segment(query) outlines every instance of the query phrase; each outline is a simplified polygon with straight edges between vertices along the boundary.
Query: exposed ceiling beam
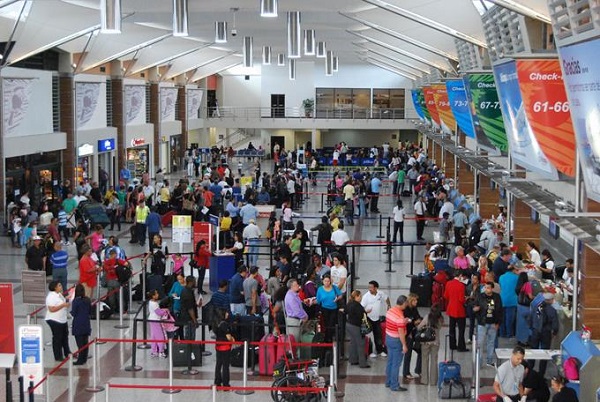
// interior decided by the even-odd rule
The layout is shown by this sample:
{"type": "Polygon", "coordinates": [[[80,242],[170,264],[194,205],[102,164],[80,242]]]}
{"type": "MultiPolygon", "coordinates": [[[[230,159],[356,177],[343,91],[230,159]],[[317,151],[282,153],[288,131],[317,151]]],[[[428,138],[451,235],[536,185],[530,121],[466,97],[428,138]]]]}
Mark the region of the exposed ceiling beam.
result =
{"type": "Polygon", "coordinates": [[[149,46],[153,45],[162,41],[172,36],[172,34],[170,33],[152,39],[139,44],[112,55],[104,59],[94,63],[88,66],[83,67],[83,71],[91,69],[123,57],[128,54],[136,52],[149,46]]]}
{"type": "Polygon", "coordinates": [[[0,8],[2,8],[8,6],[17,2],[21,0],[0,0],[0,8]]]}
{"type": "Polygon", "coordinates": [[[486,0],[495,4],[500,7],[505,8],[523,16],[538,20],[547,24],[551,24],[551,18],[536,11],[531,8],[517,2],[513,0],[486,0]]]}
{"type": "Polygon", "coordinates": [[[487,44],[483,41],[438,22],[395,5],[379,0],[362,0],[365,2],[392,13],[433,29],[483,48],[487,48],[487,44]]]}
{"type": "Polygon", "coordinates": [[[369,58],[364,58],[366,59],[361,59],[367,63],[371,64],[378,67],[409,79],[413,81],[417,80],[416,79],[398,71],[394,68],[383,64],[369,58]]]}
{"type": "MultiPolygon", "coordinates": [[[[394,59],[397,63],[401,64],[413,69],[417,70],[422,73],[428,74],[431,72],[430,71],[410,63],[403,60],[398,59],[394,59]]],[[[366,44],[361,43],[353,42],[354,45],[357,46],[366,51],[370,51],[377,54],[377,52],[370,48],[366,46],[366,44]]],[[[390,56],[385,56],[388,57],[390,56]]]]}
{"type": "Polygon", "coordinates": [[[198,69],[194,72],[194,74],[190,79],[191,83],[202,79],[205,78],[210,75],[217,74],[221,72],[229,69],[236,66],[240,65],[242,62],[241,58],[240,60],[229,63],[222,65],[221,65],[215,70],[208,73],[207,72],[203,73],[197,71],[198,69]]]}
{"type": "Polygon", "coordinates": [[[362,24],[368,27],[390,36],[425,50],[442,57],[452,60],[458,61],[458,57],[432,46],[428,44],[395,31],[382,26],[363,19],[356,16],[340,12],[341,15],[352,20],[362,24]]]}
{"type": "Polygon", "coordinates": [[[424,58],[399,48],[395,47],[384,42],[364,35],[353,31],[346,31],[358,37],[367,41],[378,45],[387,49],[395,52],[409,58],[417,61],[421,63],[449,73],[454,73],[449,68],[430,61],[424,58]]]}
{"type": "Polygon", "coordinates": [[[225,54],[201,63],[194,65],[190,66],[190,67],[183,71],[181,71],[176,74],[166,77],[166,79],[170,79],[178,75],[187,73],[188,72],[205,66],[210,64],[221,60],[231,55],[237,53],[234,51],[230,51],[225,54]]]}
{"type": "MultiPolygon", "coordinates": [[[[390,62],[391,62],[402,65],[401,64],[399,60],[386,55],[385,54],[369,50],[366,56],[373,59],[377,59],[383,62],[387,62],[391,64],[390,62]],[[375,55],[382,57],[384,59],[379,59],[379,58],[372,56],[375,55]]],[[[416,77],[420,77],[422,75],[409,70],[408,71],[405,67],[401,67],[396,65],[395,66],[398,70],[406,73],[416,77]]]]}
{"type": "Polygon", "coordinates": [[[143,66],[130,74],[136,74],[140,72],[160,65],[169,63],[177,59],[211,46],[215,43],[206,43],[199,46],[179,53],[160,60],[156,62],[154,62],[149,65],[143,66]]]}
{"type": "Polygon", "coordinates": [[[399,72],[411,77],[411,79],[416,79],[421,77],[405,70],[393,63],[388,60],[377,57],[372,56],[367,54],[366,58],[372,60],[373,60],[393,68],[399,72]]]}

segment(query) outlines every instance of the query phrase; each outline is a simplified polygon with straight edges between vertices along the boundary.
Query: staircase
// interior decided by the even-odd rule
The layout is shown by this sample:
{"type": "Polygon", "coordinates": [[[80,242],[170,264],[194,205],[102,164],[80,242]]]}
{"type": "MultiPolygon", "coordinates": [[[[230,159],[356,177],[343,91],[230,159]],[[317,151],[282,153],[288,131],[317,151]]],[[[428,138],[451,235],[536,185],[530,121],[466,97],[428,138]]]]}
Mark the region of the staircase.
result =
{"type": "Polygon", "coordinates": [[[257,129],[238,129],[228,134],[230,135],[219,136],[216,146],[220,148],[222,145],[225,149],[230,146],[235,150],[247,148],[248,143],[254,140],[253,144],[258,148],[259,143],[256,143],[257,139],[260,143],[260,132],[257,133],[257,129]]]}

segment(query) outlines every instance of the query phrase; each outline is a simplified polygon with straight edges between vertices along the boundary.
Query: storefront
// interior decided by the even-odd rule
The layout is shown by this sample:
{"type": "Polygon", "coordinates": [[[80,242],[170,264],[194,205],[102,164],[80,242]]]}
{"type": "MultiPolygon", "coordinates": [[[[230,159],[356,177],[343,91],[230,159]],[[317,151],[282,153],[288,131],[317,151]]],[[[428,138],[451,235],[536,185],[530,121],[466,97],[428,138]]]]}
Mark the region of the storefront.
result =
{"type": "Polygon", "coordinates": [[[184,165],[184,161],[185,149],[183,142],[183,135],[174,135],[170,137],[170,171],[173,173],[178,171],[182,169],[184,165]]]}
{"type": "Polygon", "coordinates": [[[149,144],[147,144],[145,138],[133,138],[129,144],[131,146],[126,151],[126,167],[130,172],[132,180],[134,178],[142,179],[143,173],[150,172],[151,164],[151,148],[149,144]]]}
{"type": "Polygon", "coordinates": [[[103,193],[108,187],[113,185],[116,181],[117,173],[115,165],[116,155],[116,129],[111,127],[91,130],[82,130],[77,133],[77,164],[75,170],[75,187],[87,178],[91,182],[98,182],[103,193]]]}
{"type": "Polygon", "coordinates": [[[61,151],[53,151],[6,158],[6,176],[5,189],[7,197],[7,203],[17,200],[26,192],[29,192],[32,206],[38,206],[41,201],[58,199],[59,195],[58,191],[60,186],[62,177],[61,170],[61,151]]]}

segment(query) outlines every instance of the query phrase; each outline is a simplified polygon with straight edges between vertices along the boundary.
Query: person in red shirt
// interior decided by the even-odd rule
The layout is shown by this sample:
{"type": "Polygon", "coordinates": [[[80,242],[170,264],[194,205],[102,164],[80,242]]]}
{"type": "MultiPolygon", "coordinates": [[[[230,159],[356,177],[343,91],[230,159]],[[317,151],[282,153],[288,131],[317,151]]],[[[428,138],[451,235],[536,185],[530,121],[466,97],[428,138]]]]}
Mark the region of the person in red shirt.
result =
{"type": "Polygon", "coordinates": [[[449,338],[450,348],[462,352],[468,351],[465,341],[466,314],[465,303],[465,293],[467,280],[467,275],[465,270],[455,270],[455,278],[446,284],[443,296],[446,302],[447,306],[446,312],[449,317],[449,338]],[[456,328],[458,325],[458,341],[457,339],[456,328]]]}
{"type": "Polygon", "coordinates": [[[52,218],[50,223],[47,227],[48,234],[52,237],[54,243],[55,242],[60,242],[61,238],[59,233],[57,224],[58,220],[57,218],[52,218]]]}
{"type": "Polygon", "coordinates": [[[92,297],[93,291],[97,285],[97,274],[100,272],[101,268],[98,264],[92,257],[93,252],[91,248],[88,244],[83,244],[81,251],[83,255],[79,262],[79,269],[80,275],[79,282],[84,286],[85,292],[86,297],[92,297]]]}
{"type": "Polygon", "coordinates": [[[108,258],[105,259],[103,265],[103,270],[105,274],[108,295],[108,303],[114,311],[118,311],[119,307],[118,302],[119,298],[117,290],[121,285],[118,278],[117,271],[117,266],[126,266],[130,267],[130,263],[126,260],[118,259],[116,249],[112,248],[109,253],[108,258]]]}
{"type": "Polygon", "coordinates": [[[196,245],[195,252],[193,257],[196,267],[198,270],[198,278],[197,285],[198,289],[201,294],[205,295],[206,293],[203,289],[203,284],[205,276],[206,270],[209,266],[209,259],[212,255],[212,252],[209,250],[208,245],[205,240],[200,240],[196,245]]]}

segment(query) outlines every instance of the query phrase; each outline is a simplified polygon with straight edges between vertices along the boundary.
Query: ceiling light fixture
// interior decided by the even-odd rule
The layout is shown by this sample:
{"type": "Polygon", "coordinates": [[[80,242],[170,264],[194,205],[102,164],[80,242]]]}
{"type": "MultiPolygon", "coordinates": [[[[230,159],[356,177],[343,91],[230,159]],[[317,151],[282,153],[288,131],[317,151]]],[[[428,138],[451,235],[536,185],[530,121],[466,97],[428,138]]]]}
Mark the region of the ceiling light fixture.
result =
{"type": "Polygon", "coordinates": [[[101,0],[101,6],[100,10],[101,14],[101,33],[108,34],[120,34],[122,26],[122,19],[121,0],[101,0]]]}
{"type": "Polygon", "coordinates": [[[303,30],[304,34],[304,54],[307,56],[314,56],[316,52],[315,49],[315,30],[311,29],[303,30]]]}
{"type": "Polygon", "coordinates": [[[278,1],[276,0],[261,0],[261,14],[260,12],[261,17],[271,18],[278,17],[278,1]]]}
{"type": "Polygon", "coordinates": [[[270,46],[263,46],[262,59],[262,64],[265,65],[271,65],[272,54],[270,46]]]}
{"type": "Polygon", "coordinates": [[[325,71],[325,75],[328,76],[332,76],[333,74],[333,52],[331,51],[327,51],[326,54],[325,71]]]}
{"type": "Polygon", "coordinates": [[[325,58],[326,56],[326,43],[323,41],[321,41],[317,43],[316,53],[316,57],[319,58],[325,58]]]}
{"type": "Polygon", "coordinates": [[[279,55],[278,53],[277,64],[279,66],[285,66],[285,54],[281,53],[279,55]]]}
{"type": "Polygon", "coordinates": [[[173,0],[173,36],[178,37],[186,37],[189,35],[188,26],[188,0],[173,0]]]}
{"type": "Polygon", "coordinates": [[[215,22],[215,43],[227,43],[227,22],[221,21],[217,21],[219,22],[215,22]]]}
{"type": "Polygon", "coordinates": [[[301,16],[300,12],[296,11],[292,11],[287,13],[287,18],[288,50],[288,58],[301,58],[301,29],[300,25],[301,21],[301,16]]]}
{"type": "Polygon", "coordinates": [[[243,63],[244,67],[251,68],[253,67],[253,38],[248,36],[245,36],[243,42],[243,63]]]}
{"type": "Polygon", "coordinates": [[[296,60],[294,59],[290,59],[289,62],[289,79],[293,81],[296,80],[296,60]]]}

